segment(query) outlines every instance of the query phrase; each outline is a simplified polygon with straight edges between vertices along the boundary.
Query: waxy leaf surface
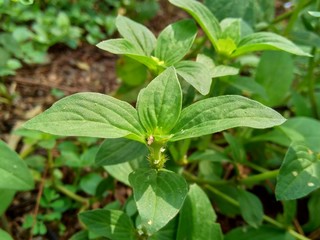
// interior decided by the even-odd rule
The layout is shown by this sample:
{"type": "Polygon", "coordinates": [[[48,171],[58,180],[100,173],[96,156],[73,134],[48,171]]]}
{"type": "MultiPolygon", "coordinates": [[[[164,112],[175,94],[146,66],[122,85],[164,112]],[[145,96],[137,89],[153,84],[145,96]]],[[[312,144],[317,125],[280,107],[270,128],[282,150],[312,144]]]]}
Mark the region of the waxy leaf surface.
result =
{"type": "Polygon", "coordinates": [[[147,233],[151,235],[166,225],[179,211],[182,206],[188,191],[188,185],[183,177],[173,172],[166,170],[144,169],[139,169],[130,174],[129,180],[134,192],[134,198],[136,202],[142,225],[147,231],[147,233]]]}
{"type": "Polygon", "coordinates": [[[124,212],[116,210],[97,209],[80,213],[79,216],[80,220],[87,226],[90,231],[99,236],[108,238],[112,240],[136,240],[136,234],[135,229],[131,220],[129,216],[124,213],[124,212]]]}
{"type": "Polygon", "coordinates": [[[165,28],[160,34],[158,38],[157,43],[155,50],[155,57],[165,62],[165,65],[169,66],[176,63],[180,60],[187,54],[190,49],[195,38],[197,33],[197,28],[193,20],[183,20],[172,24],[165,28]]]}
{"type": "Polygon", "coordinates": [[[146,129],[148,134],[166,134],[172,129],[179,118],[182,106],[182,93],[180,85],[174,68],[169,68],[166,70],[152,81],[146,88],[141,91],[138,97],[138,101],[137,108],[139,116],[140,121],[144,128],[146,129]]]}
{"type": "Polygon", "coordinates": [[[277,183],[275,192],[277,200],[290,200],[299,198],[303,197],[320,187],[320,161],[317,154],[313,152],[303,143],[293,143],[289,148],[287,152],[283,162],[280,168],[280,171],[277,179],[277,183]]]}
{"type": "Polygon", "coordinates": [[[9,148],[4,142],[0,140],[0,179],[0,189],[13,190],[31,190],[34,186],[33,178],[27,167],[26,163],[20,158],[18,154],[9,148]]]}
{"type": "Polygon", "coordinates": [[[230,95],[215,97],[199,101],[182,110],[180,118],[175,127],[171,132],[174,136],[169,141],[173,141],[210,134],[222,131],[230,128],[237,127],[268,128],[282,124],[285,120],[281,115],[272,109],[265,106],[257,102],[241,96],[230,95]]]}
{"type": "Polygon", "coordinates": [[[24,127],[30,129],[41,131],[56,135],[69,136],[82,136],[108,138],[118,138],[130,135],[134,137],[137,140],[144,141],[143,130],[139,122],[137,112],[130,104],[106,95],[97,93],[78,93],[64,98],[55,103],[48,110],[25,123],[24,127]]]}

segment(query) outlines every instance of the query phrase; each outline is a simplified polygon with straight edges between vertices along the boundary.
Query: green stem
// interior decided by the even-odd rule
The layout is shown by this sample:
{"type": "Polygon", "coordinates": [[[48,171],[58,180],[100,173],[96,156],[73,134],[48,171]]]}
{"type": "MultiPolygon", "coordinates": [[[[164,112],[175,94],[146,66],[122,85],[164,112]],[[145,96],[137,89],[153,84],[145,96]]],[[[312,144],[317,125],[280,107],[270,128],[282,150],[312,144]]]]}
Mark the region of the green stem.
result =
{"type": "Polygon", "coordinates": [[[219,186],[229,184],[233,183],[232,182],[223,180],[218,181],[214,181],[203,179],[201,179],[193,175],[186,171],[185,171],[182,173],[184,176],[188,181],[200,184],[200,185],[207,184],[214,186],[219,186]]]}
{"type": "Polygon", "coordinates": [[[300,0],[295,8],[294,8],[288,23],[284,31],[284,35],[287,36],[288,36],[292,29],[302,9],[306,7],[309,2],[309,1],[304,0],[300,0]]]}
{"type": "Polygon", "coordinates": [[[262,173],[266,172],[270,171],[266,169],[262,167],[261,167],[258,165],[254,163],[247,161],[243,163],[245,164],[243,165],[245,165],[257,171],[262,173]]]}
{"type": "Polygon", "coordinates": [[[275,170],[264,172],[263,173],[251,176],[248,177],[240,180],[239,181],[241,184],[250,185],[256,184],[257,183],[268,179],[275,178],[278,176],[279,172],[278,168],[277,170],[275,170]]]}
{"type": "MultiPolygon", "coordinates": [[[[279,228],[287,230],[289,233],[297,239],[302,240],[310,240],[310,239],[298,233],[292,229],[287,229],[286,226],[279,222],[273,219],[266,215],[264,215],[263,218],[264,221],[269,223],[279,228]]],[[[239,202],[232,198],[215,188],[209,185],[205,185],[204,187],[211,192],[219,196],[224,199],[231,204],[237,207],[241,207],[240,206],[239,202]]]]}
{"type": "Polygon", "coordinates": [[[87,209],[89,206],[89,200],[74,193],[68,189],[61,185],[55,184],[53,185],[56,190],[64,194],[70,198],[74,200],[83,204],[84,205],[82,209],[83,210],[87,209]]]}

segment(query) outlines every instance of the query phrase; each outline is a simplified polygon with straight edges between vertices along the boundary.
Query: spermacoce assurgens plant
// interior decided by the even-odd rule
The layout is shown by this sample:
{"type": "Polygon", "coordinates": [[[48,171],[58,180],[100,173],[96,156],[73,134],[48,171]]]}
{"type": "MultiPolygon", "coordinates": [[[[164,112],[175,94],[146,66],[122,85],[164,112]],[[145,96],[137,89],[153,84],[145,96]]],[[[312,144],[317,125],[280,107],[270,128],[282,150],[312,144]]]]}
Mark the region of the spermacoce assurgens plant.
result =
{"type": "MultiPolygon", "coordinates": [[[[60,100],[43,113],[28,121],[23,127],[63,136],[82,136],[107,138],[98,151],[96,161],[97,165],[112,165],[135,159],[142,156],[150,165],[136,170],[129,175],[129,181],[134,193],[134,197],[139,215],[136,226],[124,212],[113,210],[100,210],[88,211],[80,214],[80,218],[93,233],[113,239],[145,239],[154,235],[172,219],[173,219],[182,207],[187,195],[192,199],[193,191],[203,191],[195,186],[190,189],[184,178],[179,173],[164,169],[165,163],[168,159],[166,152],[167,145],[172,142],[206,135],[236,127],[268,128],[282,124],[285,120],[279,113],[257,102],[241,96],[231,95],[208,98],[194,103],[182,110],[182,91],[174,68],[170,67],[153,80],[138,96],[136,109],[127,103],[109,96],[97,93],[80,93],[69,96],[60,100]],[[118,230],[110,227],[114,225],[121,226],[118,230]]],[[[210,220],[206,231],[213,231],[217,236],[221,236],[220,226],[210,220]]],[[[204,194],[204,201],[210,203],[204,194]]]]}

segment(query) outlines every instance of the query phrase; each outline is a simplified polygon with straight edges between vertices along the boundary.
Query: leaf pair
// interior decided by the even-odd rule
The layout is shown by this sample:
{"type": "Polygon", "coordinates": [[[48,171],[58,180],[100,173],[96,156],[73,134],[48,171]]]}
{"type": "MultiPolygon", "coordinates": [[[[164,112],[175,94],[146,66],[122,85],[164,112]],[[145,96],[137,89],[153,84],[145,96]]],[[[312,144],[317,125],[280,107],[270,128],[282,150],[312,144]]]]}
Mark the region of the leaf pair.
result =
{"type": "Polygon", "coordinates": [[[255,101],[239,96],[224,96],[209,98],[195,103],[182,110],[182,91],[174,68],[168,68],[139,93],[137,104],[137,110],[127,103],[106,95],[95,93],[79,93],[63,98],[43,113],[27,122],[24,127],[57,135],[70,136],[82,136],[108,138],[119,138],[124,137],[146,143],[146,138],[153,136],[156,140],[175,141],[214,133],[235,127],[243,126],[257,128],[266,128],[282,124],[285,120],[282,116],[273,110],[255,101]]]}
{"type": "Polygon", "coordinates": [[[296,55],[307,56],[311,56],[299,48],[291,41],[281,36],[274,33],[266,32],[251,33],[241,37],[241,32],[243,32],[243,25],[239,19],[229,19],[227,23],[222,21],[220,25],[216,18],[210,11],[208,8],[199,2],[194,0],[169,0],[172,4],[181,8],[188,12],[198,23],[206,34],[213,45],[217,52],[231,57],[235,57],[249,53],[249,52],[265,50],[282,50],[296,55]]]}
{"type": "Polygon", "coordinates": [[[127,56],[145,65],[151,70],[158,74],[168,67],[173,66],[177,69],[177,73],[190,84],[197,89],[200,93],[204,95],[208,94],[210,88],[211,80],[210,74],[207,68],[202,64],[192,61],[180,61],[189,51],[193,43],[197,33],[197,29],[195,23],[191,20],[185,20],[179,21],[168,26],[161,32],[157,40],[149,29],[142,25],[122,16],[118,16],[116,20],[116,25],[119,32],[123,37],[119,39],[112,39],[101,42],[97,46],[102,49],[115,54],[119,54],[127,56]]]}

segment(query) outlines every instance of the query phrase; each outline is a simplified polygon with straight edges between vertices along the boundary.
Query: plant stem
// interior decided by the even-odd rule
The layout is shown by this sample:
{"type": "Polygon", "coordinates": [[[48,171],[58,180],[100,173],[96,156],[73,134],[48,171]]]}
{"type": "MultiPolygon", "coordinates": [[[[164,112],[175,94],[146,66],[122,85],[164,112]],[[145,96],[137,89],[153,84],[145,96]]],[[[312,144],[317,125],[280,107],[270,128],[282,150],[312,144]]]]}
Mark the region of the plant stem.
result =
{"type": "MultiPolygon", "coordinates": [[[[310,240],[310,239],[296,232],[292,229],[288,229],[281,223],[273,219],[266,215],[264,215],[263,218],[263,220],[273,225],[282,229],[286,229],[289,233],[297,239],[302,240],[310,240]]],[[[239,202],[232,198],[215,188],[209,185],[204,185],[205,188],[211,192],[221,197],[231,204],[237,207],[241,207],[240,206],[239,202]]]]}
{"type": "Polygon", "coordinates": [[[269,179],[277,177],[277,176],[279,173],[279,169],[275,170],[264,172],[263,173],[251,176],[248,177],[240,180],[239,181],[241,184],[250,185],[263,181],[269,179]]]}
{"type": "Polygon", "coordinates": [[[284,36],[288,36],[292,29],[299,15],[299,14],[303,8],[307,6],[307,4],[309,1],[304,0],[300,0],[295,8],[294,8],[288,23],[284,31],[284,36]]]}
{"type": "Polygon", "coordinates": [[[84,205],[82,209],[83,210],[87,209],[89,206],[89,200],[74,193],[68,189],[61,185],[55,184],[53,185],[56,190],[64,194],[70,198],[74,200],[83,204],[84,205]]]}
{"type": "Polygon", "coordinates": [[[204,179],[201,179],[193,175],[186,171],[185,171],[182,173],[186,179],[192,182],[200,184],[207,184],[215,186],[219,186],[229,184],[232,182],[223,180],[217,181],[212,181],[204,179]]]}

